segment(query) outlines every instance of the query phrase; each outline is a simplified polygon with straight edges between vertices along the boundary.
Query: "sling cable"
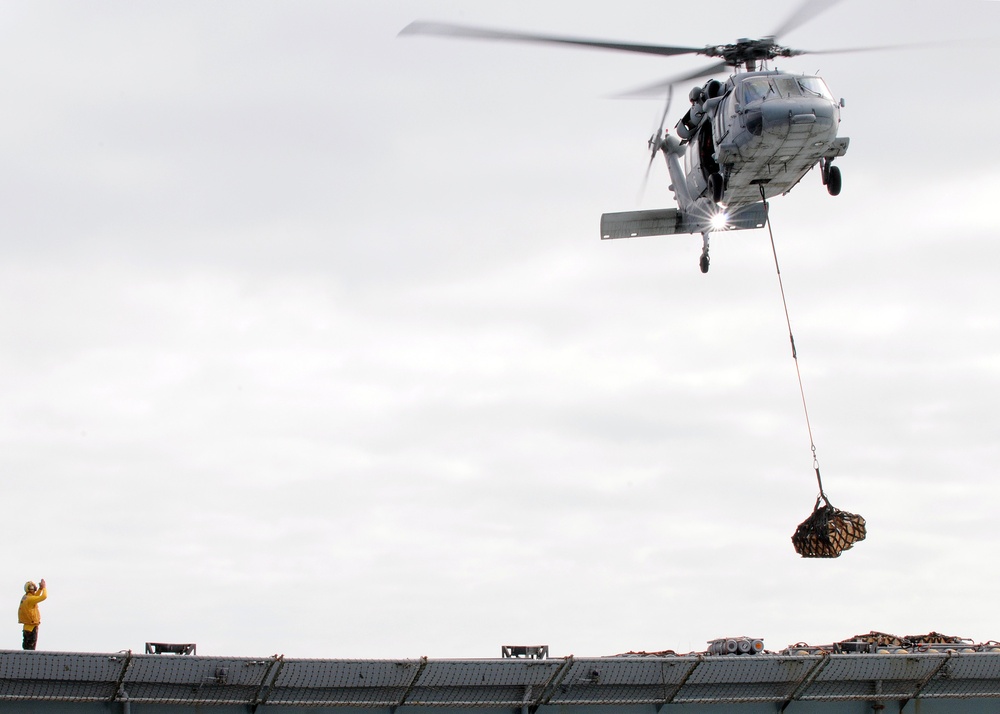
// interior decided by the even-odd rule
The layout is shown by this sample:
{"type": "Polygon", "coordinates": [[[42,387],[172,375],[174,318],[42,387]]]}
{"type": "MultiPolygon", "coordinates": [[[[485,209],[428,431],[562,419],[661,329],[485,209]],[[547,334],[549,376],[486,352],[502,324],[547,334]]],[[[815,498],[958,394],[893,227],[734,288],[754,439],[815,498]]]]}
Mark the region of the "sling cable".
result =
{"type": "Polygon", "coordinates": [[[790,338],[792,356],[795,366],[810,444],[813,465],[819,490],[812,514],[798,526],[792,538],[794,548],[803,558],[834,558],[866,537],[866,522],[862,516],[837,509],[830,502],[824,490],[819,465],[816,446],[814,441],[786,298],[776,251],[768,204],[762,184],[759,191],[765,207],[765,214],[780,291],[790,338]]]}

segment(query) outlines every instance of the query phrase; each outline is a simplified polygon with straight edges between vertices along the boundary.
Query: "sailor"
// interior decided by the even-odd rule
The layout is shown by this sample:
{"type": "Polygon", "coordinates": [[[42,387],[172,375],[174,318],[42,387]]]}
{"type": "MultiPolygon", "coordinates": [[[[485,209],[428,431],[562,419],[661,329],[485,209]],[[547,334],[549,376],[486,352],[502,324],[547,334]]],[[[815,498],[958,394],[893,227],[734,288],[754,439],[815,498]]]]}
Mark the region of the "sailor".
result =
{"type": "Polygon", "coordinates": [[[23,626],[23,640],[22,649],[27,650],[36,650],[38,627],[40,623],[40,615],[38,604],[47,598],[46,583],[43,577],[37,587],[32,581],[26,582],[24,587],[25,593],[21,599],[18,611],[18,620],[23,626]]]}

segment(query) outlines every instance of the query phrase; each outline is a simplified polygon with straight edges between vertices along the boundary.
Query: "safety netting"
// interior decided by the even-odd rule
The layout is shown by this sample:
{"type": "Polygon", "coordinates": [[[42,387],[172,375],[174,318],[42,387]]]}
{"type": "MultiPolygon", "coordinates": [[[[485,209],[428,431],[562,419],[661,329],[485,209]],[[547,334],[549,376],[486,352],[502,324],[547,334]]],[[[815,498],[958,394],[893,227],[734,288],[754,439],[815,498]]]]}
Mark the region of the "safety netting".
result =
{"type": "Polygon", "coordinates": [[[973,698],[1000,698],[1000,646],[967,652],[968,647],[953,642],[947,651],[910,649],[906,654],[837,653],[799,650],[794,654],[717,655],[698,654],[589,658],[449,660],[295,660],[277,656],[261,659],[157,655],[56,653],[0,651],[0,702],[44,701],[166,704],[197,708],[204,705],[242,705],[263,713],[270,707],[323,709],[416,707],[505,710],[542,707],[601,707],[635,705],[758,703],[862,701],[903,701],[911,699],[961,700],[973,698]]]}

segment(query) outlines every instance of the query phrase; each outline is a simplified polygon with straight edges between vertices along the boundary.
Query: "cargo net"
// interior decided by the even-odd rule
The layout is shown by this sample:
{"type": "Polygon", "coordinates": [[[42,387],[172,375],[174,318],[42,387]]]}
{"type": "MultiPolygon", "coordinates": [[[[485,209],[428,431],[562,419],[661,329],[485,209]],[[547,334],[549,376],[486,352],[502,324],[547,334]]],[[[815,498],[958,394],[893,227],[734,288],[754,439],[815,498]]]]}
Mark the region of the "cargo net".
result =
{"type": "Polygon", "coordinates": [[[862,516],[837,509],[829,501],[822,491],[817,500],[812,513],[806,520],[799,524],[792,538],[795,551],[805,558],[835,558],[866,537],[866,522],[862,516]]]}

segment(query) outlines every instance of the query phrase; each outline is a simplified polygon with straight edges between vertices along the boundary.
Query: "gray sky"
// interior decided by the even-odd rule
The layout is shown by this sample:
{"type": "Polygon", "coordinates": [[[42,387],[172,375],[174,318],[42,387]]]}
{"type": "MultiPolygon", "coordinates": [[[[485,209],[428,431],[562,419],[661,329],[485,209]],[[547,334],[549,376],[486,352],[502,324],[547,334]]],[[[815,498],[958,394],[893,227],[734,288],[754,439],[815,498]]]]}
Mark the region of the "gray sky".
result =
{"type": "MultiPolygon", "coordinates": [[[[802,560],[788,539],[817,496],[812,461],[767,231],[716,235],[710,274],[699,273],[700,236],[599,241],[601,212],[672,205],[665,167],[657,163],[642,203],[636,200],[662,103],[606,97],[695,68],[700,60],[395,35],[415,18],[655,43],[703,45],[768,34],[794,9],[794,0],[756,6],[725,0],[714,18],[698,5],[626,0],[591,9],[563,0],[474,4],[456,1],[45,1],[0,4],[0,241],[0,458],[7,517],[2,579],[11,612],[4,647],[20,646],[13,610],[25,579],[49,579],[39,646],[72,652],[141,649],[145,641],[197,642],[201,654],[315,657],[493,657],[502,644],[549,644],[553,655],[603,655],[635,650],[700,650],[714,636],[760,635],[770,650],[803,640],[817,645],[875,629],[908,635],[935,630],[980,640],[999,639],[995,465],[1000,461],[994,408],[1000,386],[996,119],[1000,103],[990,75],[997,39],[920,51],[802,57],[777,66],[822,75],[845,104],[841,134],[851,137],[841,197],[828,196],[816,171],[772,206],[773,226],[824,483],[833,504],[868,518],[869,538],[835,561],[802,560]]],[[[795,48],[820,49],[997,36],[1000,4],[983,0],[924,3],[845,1],[783,39],[795,48]]]]}

